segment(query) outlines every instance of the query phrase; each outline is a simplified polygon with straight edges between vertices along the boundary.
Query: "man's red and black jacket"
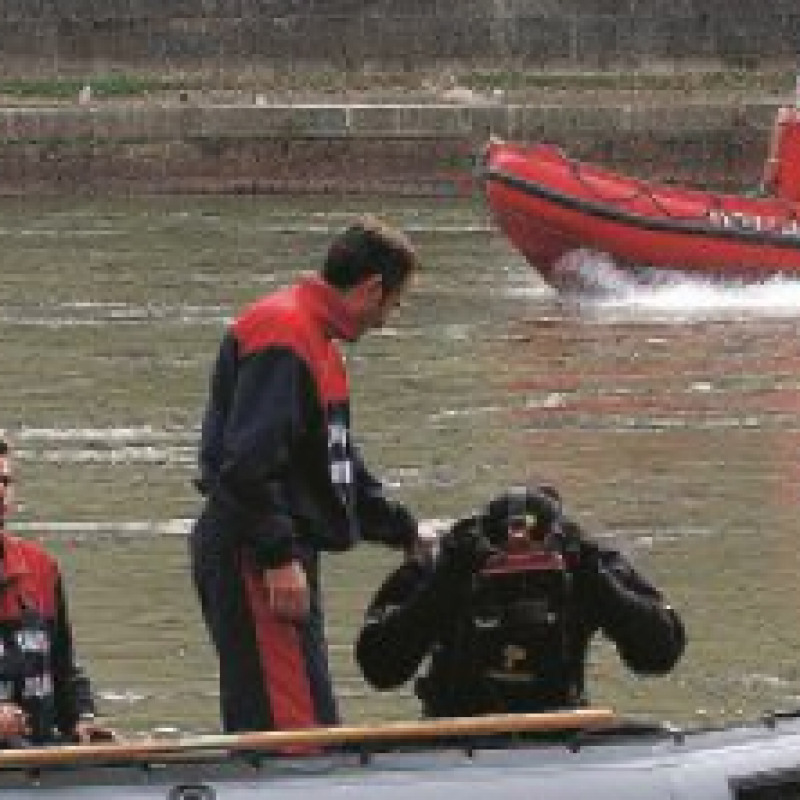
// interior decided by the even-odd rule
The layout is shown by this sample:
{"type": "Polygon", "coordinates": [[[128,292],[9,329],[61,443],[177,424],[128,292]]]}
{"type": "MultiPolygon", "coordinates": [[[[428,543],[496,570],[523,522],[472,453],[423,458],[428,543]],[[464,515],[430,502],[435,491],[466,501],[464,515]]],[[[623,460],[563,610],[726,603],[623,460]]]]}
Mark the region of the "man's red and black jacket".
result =
{"type": "Polygon", "coordinates": [[[235,535],[250,550],[259,566],[278,566],[310,549],[344,551],[361,538],[407,547],[416,535],[416,522],[402,506],[386,499],[380,483],[366,469],[351,436],[348,377],[336,339],[354,339],[358,324],[350,316],[340,294],[318,278],[311,278],[265,297],[244,310],[226,332],[216,360],[201,434],[199,487],[207,497],[208,508],[228,535],[235,535]]]}
{"type": "Polygon", "coordinates": [[[57,563],[39,544],[16,537],[6,532],[0,532],[2,579],[0,583],[0,701],[17,703],[26,711],[31,729],[30,743],[41,744],[69,736],[80,717],[95,712],[89,679],[75,660],[72,634],[63,584],[57,563]]]}

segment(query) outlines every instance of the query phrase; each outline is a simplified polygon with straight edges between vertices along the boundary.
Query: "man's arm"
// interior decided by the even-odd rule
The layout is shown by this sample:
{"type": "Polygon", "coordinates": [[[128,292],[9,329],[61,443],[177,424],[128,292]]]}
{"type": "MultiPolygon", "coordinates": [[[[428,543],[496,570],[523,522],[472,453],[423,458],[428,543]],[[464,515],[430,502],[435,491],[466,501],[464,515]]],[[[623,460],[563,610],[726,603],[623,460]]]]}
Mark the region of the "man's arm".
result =
{"type": "Polygon", "coordinates": [[[66,596],[60,576],[56,588],[56,610],[53,622],[52,663],[56,725],[63,736],[71,736],[81,718],[93,718],[96,711],[89,678],[83,669],[76,661],[74,652],[72,632],[67,610],[66,596]]]}
{"type": "Polygon", "coordinates": [[[438,630],[437,622],[443,610],[432,567],[417,561],[409,561],[402,565],[386,579],[369,606],[355,645],[356,660],[366,681],[375,688],[384,690],[399,687],[413,676],[436,639],[438,630]]]}
{"type": "Polygon", "coordinates": [[[374,542],[409,551],[416,545],[418,529],[417,519],[402,504],[386,497],[382,483],[370,473],[364,462],[359,450],[354,445],[352,453],[354,464],[357,510],[362,537],[367,541],[374,542]]]}
{"type": "Polygon", "coordinates": [[[398,687],[413,676],[422,661],[434,645],[458,621],[471,590],[473,576],[490,555],[490,547],[480,534],[480,529],[474,519],[459,521],[442,540],[438,558],[433,562],[416,558],[408,561],[391,574],[378,591],[371,603],[356,644],[356,658],[366,680],[377,689],[388,689],[398,687]]]}
{"type": "Polygon", "coordinates": [[[308,415],[314,413],[310,403],[311,378],[306,366],[296,354],[286,348],[269,348],[244,358],[239,365],[235,391],[232,398],[222,442],[222,459],[216,479],[208,488],[210,498],[231,514],[260,567],[282,567],[294,559],[295,524],[285,494],[285,479],[308,424],[308,415]]]}
{"type": "Polygon", "coordinates": [[[601,548],[592,542],[583,542],[581,546],[581,561],[586,563],[582,565],[580,574],[585,596],[592,605],[599,627],[615,644],[622,659],[631,670],[639,674],[664,674],[670,671],[681,657],[686,645],[686,633],[682,622],[675,610],[668,605],[659,591],[632,567],[622,554],[614,550],[601,548]]]}

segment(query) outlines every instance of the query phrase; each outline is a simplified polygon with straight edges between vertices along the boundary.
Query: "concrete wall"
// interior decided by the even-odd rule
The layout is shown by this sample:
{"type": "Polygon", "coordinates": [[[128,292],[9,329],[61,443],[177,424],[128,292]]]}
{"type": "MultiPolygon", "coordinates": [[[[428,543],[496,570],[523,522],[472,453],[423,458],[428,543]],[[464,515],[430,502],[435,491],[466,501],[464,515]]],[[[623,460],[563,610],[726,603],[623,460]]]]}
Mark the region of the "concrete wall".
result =
{"type": "Polygon", "coordinates": [[[646,178],[708,185],[736,191],[758,183],[775,110],[770,105],[612,105],[601,108],[557,106],[483,105],[420,105],[197,106],[179,103],[147,106],[101,105],[94,107],[0,108],[0,193],[41,192],[139,192],[216,191],[241,192],[310,191],[388,192],[443,195],[475,191],[474,162],[489,136],[559,144],[575,157],[607,164],[646,178]]]}
{"type": "MultiPolygon", "coordinates": [[[[443,193],[463,190],[471,173],[471,161],[489,135],[556,142],[576,156],[616,166],[649,177],[731,188],[747,187],[758,181],[775,105],[691,103],[673,95],[669,103],[608,104],[599,108],[537,105],[237,106],[141,103],[0,109],[0,191],[185,191],[372,190],[443,193]]],[[[167,77],[198,67],[221,85],[261,66],[291,74],[323,66],[339,73],[384,67],[413,71],[448,63],[520,70],[548,66],[579,68],[704,59],[741,67],[782,56],[788,75],[800,42],[800,4],[791,0],[510,0],[0,0],[0,52],[5,76],[45,77],[125,71],[131,67],[167,77]]]]}
{"type": "Polygon", "coordinates": [[[746,64],[773,56],[792,57],[800,47],[800,11],[795,0],[584,0],[343,0],[37,0],[0,0],[0,53],[7,69],[17,61],[42,73],[55,73],[75,66],[95,63],[145,66],[163,72],[194,66],[237,68],[263,62],[284,69],[323,64],[342,69],[360,69],[370,64],[407,69],[448,61],[545,65],[556,63],[578,66],[705,58],[746,64]]]}

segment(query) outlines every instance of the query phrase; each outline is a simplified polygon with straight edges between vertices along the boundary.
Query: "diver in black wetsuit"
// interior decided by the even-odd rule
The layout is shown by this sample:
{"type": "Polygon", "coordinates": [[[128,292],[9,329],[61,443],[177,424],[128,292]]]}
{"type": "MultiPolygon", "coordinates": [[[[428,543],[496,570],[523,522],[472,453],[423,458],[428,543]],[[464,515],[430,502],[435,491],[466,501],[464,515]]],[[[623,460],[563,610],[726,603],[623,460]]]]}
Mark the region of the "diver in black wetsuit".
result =
{"type": "Polygon", "coordinates": [[[370,603],[356,645],[356,659],[367,682],[381,691],[396,688],[417,675],[416,690],[427,717],[460,716],[490,713],[533,712],[578,707],[587,703],[584,675],[589,642],[599,630],[614,643],[624,663],[637,675],[667,674],[682,656],[686,639],[682,621],[654,586],[639,574],[621,553],[591,540],[562,510],[559,496],[551,487],[528,487],[496,497],[479,514],[458,521],[442,538],[437,558],[413,557],[388,576],[370,603]]]}

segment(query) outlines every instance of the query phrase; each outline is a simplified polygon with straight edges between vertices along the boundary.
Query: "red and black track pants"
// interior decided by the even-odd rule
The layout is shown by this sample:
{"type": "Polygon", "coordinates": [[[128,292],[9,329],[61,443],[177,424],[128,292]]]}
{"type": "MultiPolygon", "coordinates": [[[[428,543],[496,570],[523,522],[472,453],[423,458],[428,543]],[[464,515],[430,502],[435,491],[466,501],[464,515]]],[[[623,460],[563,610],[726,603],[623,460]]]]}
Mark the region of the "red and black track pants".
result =
{"type": "Polygon", "coordinates": [[[310,554],[305,564],[311,589],[311,612],[307,621],[297,624],[276,619],[266,606],[266,595],[258,571],[243,549],[230,541],[217,522],[203,514],[195,525],[191,538],[192,571],[204,619],[219,659],[220,703],[223,727],[226,732],[262,730],[285,730],[338,724],[339,718],[329,670],[319,589],[317,555],[310,554]]]}

